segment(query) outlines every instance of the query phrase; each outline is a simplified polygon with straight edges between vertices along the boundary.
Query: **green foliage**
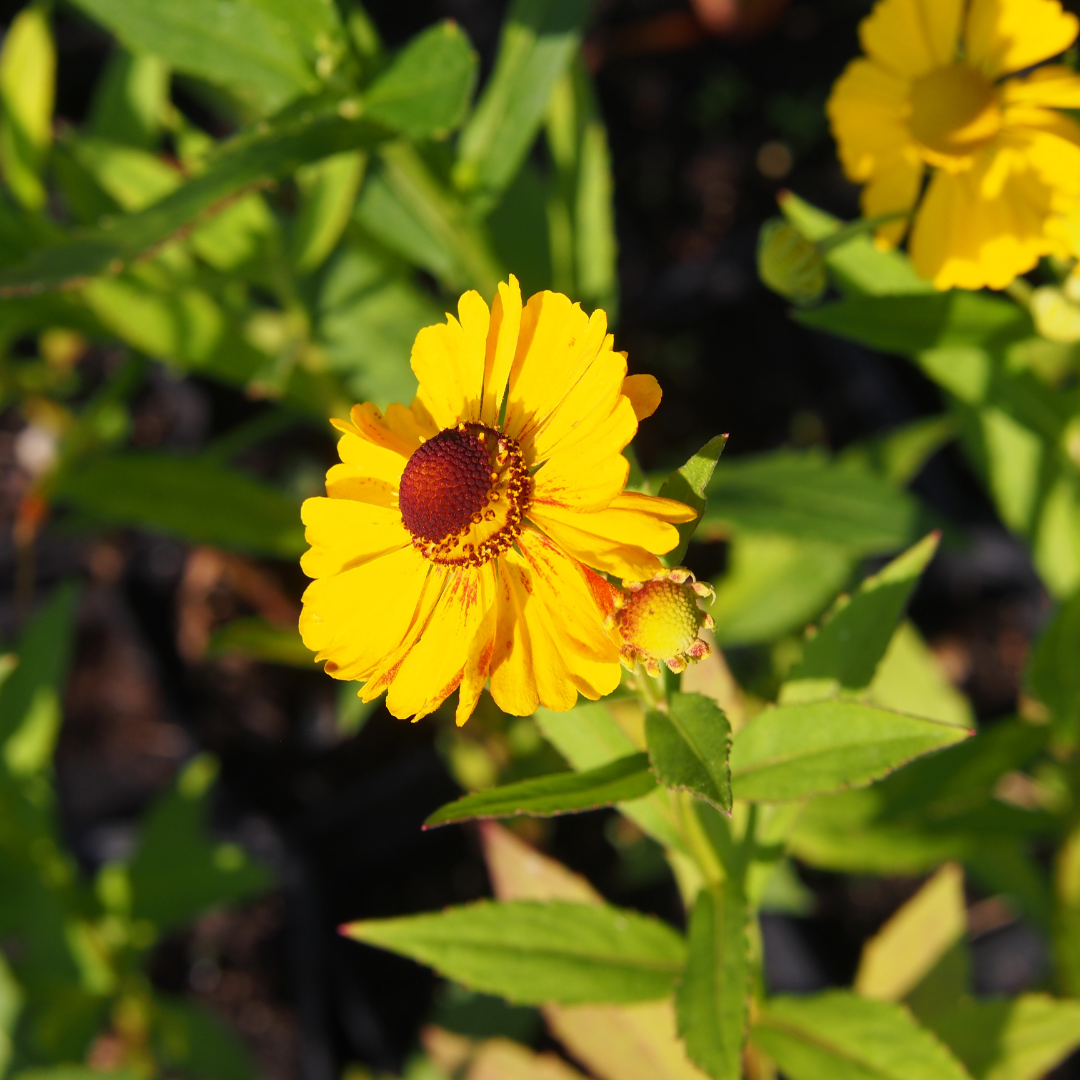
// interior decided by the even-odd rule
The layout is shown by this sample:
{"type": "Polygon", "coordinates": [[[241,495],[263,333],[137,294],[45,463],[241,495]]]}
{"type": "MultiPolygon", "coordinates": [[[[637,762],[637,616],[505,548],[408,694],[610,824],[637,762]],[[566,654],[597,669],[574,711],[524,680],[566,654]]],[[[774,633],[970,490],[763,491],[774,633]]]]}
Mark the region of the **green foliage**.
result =
{"type": "Polygon", "coordinates": [[[217,772],[217,762],[207,754],[193,758],[179,774],[175,786],[158,800],[143,822],[138,848],[126,866],[126,882],[122,886],[117,878],[109,879],[115,868],[106,867],[106,891],[122,890],[130,895],[118,897],[134,920],[146,920],[162,931],[191,921],[209,907],[231,903],[265,890],[270,882],[265,870],[251,862],[236,844],[208,844],[204,831],[208,796],[217,772]]]}
{"type": "Polygon", "coordinates": [[[754,801],[774,801],[794,799],[870,784],[917,757],[965,739],[971,732],[949,725],[842,700],[829,700],[773,707],[762,712],[734,738],[731,753],[731,771],[734,796],[754,801]]]}
{"type": "Polygon", "coordinates": [[[916,1076],[930,1080],[968,1080],[965,1069],[934,1036],[918,1026],[907,1011],[891,1003],[867,1000],[839,990],[801,998],[779,997],[771,999],[753,1027],[752,1038],[792,1080],[904,1080],[916,1076]]]}
{"type": "Polygon", "coordinates": [[[304,549],[297,504],[272,488],[206,459],[134,453],[94,459],[75,467],[59,478],[55,494],[99,523],[140,526],[195,543],[204,543],[277,557],[294,557],[304,549]]]}
{"type": "Polygon", "coordinates": [[[746,1023],[746,1006],[750,975],[747,934],[748,911],[738,881],[727,881],[721,887],[702,890],[692,910],[689,927],[687,965],[676,996],[679,1030],[686,1043],[688,1056],[714,1080],[738,1080],[742,1075],[742,1049],[746,1023]]]}
{"type": "Polygon", "coordinates": [[[520,1004],[645,1001],[669,995],[683,963],[684,950],[681,938],[663,922],[614,907],[555,902],[545,904],[521,901],[475,904],[430,914],[349,924],[343,931],[358,941],[378,945],[429,964],[443,974],[472,989],[500,995],[520,1004]]]}
{"type": "Polygon", "coordinates": [[[710,480],[727,441],[727,435],[721,435],[713,438],[684,465],[669,477],[660,488],[659,496],[678,500],[696,511],[697,516],[693,521],[677,525],[681,541],[677,548],[666,557],[667,565],[678,566],[685,556],[691,538],[701,522],[706,510],[707,501],[706,494],[710,480]]]}
{"type": "Polygon", "coordinates": [[[597,768],[581,772],[557,773],[471,794],[440,808],[425,820],[425,828],[477,818],[504,818],[522,814],[532,816],[551,816],[598,808],[645,796],[655,788],[655,781],[649,770],[649,758],[643,754],[633,754],[597,768]]]}
{"type": "Polygon", "coordinates": [[[719,465],[707,489],[708,504],[696,535],[705,541],[743,532],[774,534],[835,544],[857,555],[895,550],[914,540],[918,525],[918,509],[912,497],[858,466],[831,462],[814,453],[778,452],[719,465]]]}
{"type": "Polygon", "coordinates": [[[652,767],[659,781],[667,787],[693,791],[721,810],[730,813],[732,806],[731,779],[728,763],[731,734],[728,720],[714,702],[700,694],[671,694],[667,711],[651,710],[646,717],[646,734],[652,767]]]}

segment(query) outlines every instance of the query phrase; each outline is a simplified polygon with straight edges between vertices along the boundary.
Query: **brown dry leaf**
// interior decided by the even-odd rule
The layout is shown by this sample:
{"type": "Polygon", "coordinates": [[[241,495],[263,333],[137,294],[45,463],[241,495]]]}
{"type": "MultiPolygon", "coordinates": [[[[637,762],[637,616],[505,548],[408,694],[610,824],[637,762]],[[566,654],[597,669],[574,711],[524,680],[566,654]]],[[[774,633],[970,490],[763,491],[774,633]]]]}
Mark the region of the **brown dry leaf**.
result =
{"type": "Polygon", "coordinates": [[[564,900],[581,903],[602,904],[603,899],[582,876],[571,871],[556,861],[542,855],[507,829],[492,822],[484,822],[479,826],[493,892],[499,900],[564,900]]]}

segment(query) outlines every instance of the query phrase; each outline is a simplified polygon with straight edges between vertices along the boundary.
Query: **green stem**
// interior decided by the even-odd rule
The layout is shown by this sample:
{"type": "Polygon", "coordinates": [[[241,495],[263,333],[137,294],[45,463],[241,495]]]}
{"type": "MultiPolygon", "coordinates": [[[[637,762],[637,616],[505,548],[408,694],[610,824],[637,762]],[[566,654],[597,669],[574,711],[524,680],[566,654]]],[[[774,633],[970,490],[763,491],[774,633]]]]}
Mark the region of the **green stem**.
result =
{"type": "Polygon", "coordinates": [[[1021,307],[1026,311],[1030,309],[1031,300],[1034,289],[1031,284],[1022,278],[1017,277],[1002,290],[1008,295],[1021,307]]]}
{"type": "Polygon", "coordinates": [[[858,220],[847,225],[816,242],[820,253],[825,254],[857,237],[874,231],[882,226],[896,221],[909,219],[912,211],[900,211],[858,220]]]}

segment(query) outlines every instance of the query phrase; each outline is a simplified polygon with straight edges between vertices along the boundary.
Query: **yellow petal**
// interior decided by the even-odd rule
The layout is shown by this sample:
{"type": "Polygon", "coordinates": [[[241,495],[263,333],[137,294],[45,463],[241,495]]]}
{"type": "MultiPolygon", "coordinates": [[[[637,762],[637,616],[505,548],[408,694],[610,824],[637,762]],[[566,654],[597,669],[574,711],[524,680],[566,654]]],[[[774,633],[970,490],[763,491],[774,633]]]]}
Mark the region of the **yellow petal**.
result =
{"type": "Polygon", "coordinates": [[[395,451],[375,444],[356,434],[348,432],[338,441],[337,451],[342,463],[353,466],[359,474],[379,479],[397,487],[407,461],[406,457],[395,451]]]}
{"type": "Polygon", "coordinates": [[[499,560],[497,621],[491,669],[491,693],[499,708],[510,715],[530,716],[540,703],[533,663],[533,642],[526,614],[531,595],[527,580],[527,570],[521,558],[511,549],[499,560]]]}
{"type": "Polygon", "coordinates": [[[307,499],[302,506],[302,520],[306,527],[305,537],[311,548],[301,557],[301,568],[310,578],[325,577],[390,553],[411,543],[411,537],[403,525],[398,509],[349,499],[315,497],[307,499]]]}
{"type": "Polygon", "coordinates": [[[511,368],[517,347],[522,317],[522,301],[519,283],[515,276],[510,275],[508,284],[500,283],[492,310],[485,359],[483,400],[481,422],[492,427],[497,426],[511,368]]]}
{"type": "MultiPolygon", "coordinates": [[[[883,162],[880,168],[863,189],[861,200],[864,215],[868,218],[900,212],[912,211],[921,189],[925,168],[922,162],[913,154],[899,153],[892,162],[883,162]]],[[[902,218],[879,227],[874,235],[882,247],[892,247],[900,242],[910,226],[910,218],[902,218]]]]}
{"type": "Polygon", "coordinates": [[[877,64],[861,58],[850,63],[834,86],[826,106],[827,113],[846,175],[855,182],[865,182],[906,151],[915,149],[908,125],[911,110],[909,81],[877,64]]]}
{"type": "Polygon", "coordinates": [[[911,241],[911,256],[917,273],[934,281],[937,288],[1004,288],[1015,276],[1033,268],[1040,256],[1054,248],[1045,228],[1052,206],[1052,190],[1029,168],[994,170],[995,155],[987,155],[976,167],[954,176],[937,170],[917,214],[911,241]]]}
{"type": "Polygon", "coordinates": [[[518,546],[529,570],[529,578],[538,607],[540,619],[566,660],[568,671],[585,658],[602,663],[618,663],[616,650],[603,631],[604,612],[599,603],[593,574],[549,539],[527,527],[519,537],[518,546]]]}
{"type": "Polygon", "coordinates": [[[1074,41],[1080,24],[1074,15],[1064,12],[1058,0],[971,0],[965,32],[965,59],[991,78],[1019,71],[1064,52],[1074,41]]]}
{"type": "Polygon", "coordinates": [[[573,556],[596,569],[625,578],[644,581],[662,568],[656,556],[672,550],[678,545],[679,535],[671,521],[683,522],[693,520],[696,512],[680,503],[634,493],[626,493],[614,501],[608,509],[591,513],[579,513],[535,503],[528,516],[550,537],[573,556]]]}
{"type": "Polygon", "coordinates": [[[634,409],[635,415],[639,422],[653,415],[661,402],[662,391],[658,382],[653,375],[646,374],[628,375],[623,381],[622,393],[629,398],[634,409]]]}
{"type": "Polygon", "coordinates": [[[405,656],[395,673],[387,694],[387,709],[396,717],[418,720],[438,708],[459,686],[474,650],[490,653],[491,628],[487,617],[495,602],[493,568],[489,565],[478,569],[459,570],[452,575],[418,640],[405,656]]]}
{"type": "Polygon", "coordinates": [[[629,475],[629,463],[620,451],[631,441],[638,427],[630,400],[620,395],[615,408],[601,423],[589,427],[583,432],[584,438],[575,431],[574,438],[563,440],[534,476],[534,499],[539,502],[580,510],[598,510],[606,508],[624,489],[629,475]]]}
{"type": "Polygon", "coordinates": [[[425,411],[407,407],[399,403],[394,403],[388,406],[385,415],[385,423],[408,444],[412,451],[424,441],[438,434],[439,428],[425,411]]]}
{"type": "Polygon", "coordinates": [[[1001,97],[1004,105],[1023,103],[1052,108],[1080,108],[1080,76],[1064,65],[1050,65],[1038,69],[1026,76],[1008,79],[1001,85],[1001,97]]]}
{"type": "Polygon", "coordinates": [[[558,404],[590,364],[604,344],[607,328],[606,315],[599,310],[590,318],[563,294],[544,292],[531,297],[522,314],[517,347],[509,377],[506,414],[503,430],[523,444],[558,404]]]}
{"type": "Polygon", "coordinates": [[[418,333],[413,346],[411,364],[419,384],[418,397],[441,430],[463,421],[479,420],[489,322],[488,306],[475,290],[464,293],[459,302],[459,319],[447,314],[447,322],[424,328],[418,333]]]}
{"type": "Polygon", "coordinates": [[[626,361],[623,356],[608,349],[599,354],[545,419],[533,428],[531,447],[526,459],[530,465],[543,462],[563,444],[580,440],[584,432],[594,427],[611,414],[620,397],[626,373],[626,361]]]}
{"type": "Polygon", "coordinates": [[[859,35],[865,52],[876,61],[900,75],[915,77],[954,61],[960,34],[963,0],[881,0],[859,26],[859,35]]]}
{"type": "Polygon", "coordinates": [[[326,492],[332,498],[351,499],[387,507],[396,508],[398,504],[398,490],[397,485],[384,480],[366,475],[355,465],[339,464],[331,467],[326,476],[326,492]]]}
{"type": "Polygon", "coordinates": [[[413,547],[405,547],[393,553],[344,572],[313,581],[304,592],[300,628],[305,645],[318,654],[316,660],[327,660],[327,673],[339,679],[362,679],[387,654],[397,647],[410,626],[431,565],[413,547]]]}
{"type": "Polygon", "coordinates": [[[498,610],[498,590],[495,563],[489,563],[477,571],[481,579],[480,587],[483,594],[489,598],[483,617],[471,644],[459,688],[459,699],[455,714],[455,723],[461,727],[474,711],[484,686],[488,679],[495,650],[495,638],[498,610]]]}
{"type": "Polygon", "coordinates": [[[376,445],[393,451],[407,459],[419,445],[419,440],[409,437],[400,431],[393,428],[385,421],[381,412],[373,403],[367,402],[353,406],[350,416],[354,428],[361,437],[376,445]]]}

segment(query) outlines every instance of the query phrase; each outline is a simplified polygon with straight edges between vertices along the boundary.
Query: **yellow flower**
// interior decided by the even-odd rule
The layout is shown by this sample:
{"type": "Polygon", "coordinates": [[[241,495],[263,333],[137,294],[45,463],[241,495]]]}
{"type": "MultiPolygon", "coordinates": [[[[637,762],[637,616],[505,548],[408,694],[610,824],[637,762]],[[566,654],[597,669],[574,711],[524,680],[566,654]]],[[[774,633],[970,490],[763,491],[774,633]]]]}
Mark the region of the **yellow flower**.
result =
{"type": "Polygon", "coordinates": [[[595,701],[619,684],[619,651],[602,627],[618,593],[596,570],[642,581],[661,569],[657,557],[678,545],[676,524],[694,519],[694,512],[679,502],[624,492],[630,466],[621,452],[661,398],[652,376],[627,376],[626,355],[614,351],[604,311],[589,317],[561,293],[538,293],[523,307],[518,282],[511,276],[489,308],[475,291],[461,296],[457,318],[419,331],[411,357],[420,388],[411,406],[391,405],[384,416],[370,403],[354,406],[338,448],[342,463],[328,470],[327,497],[308,499],[302,512],[310,547],[300,565],[314,581],[305,592],[300,628],[305,643],[338,679],[364,681],[361,696],[368,701],[387,690],[387,707],[397,718],[426,716],[458,689],[457,722],[465,723],[488,679],[494,700],[509,714],[530,715],[538,706],[569,710],[580,693],[595,701]]]}
{"type": "MultiPolygon", "coordinates": [[[[1042,255],[1063,250],[1064,220],[1080,192],[1080,126],[1055,109],[1080,107],[1080,78],[1059,64],[1030,69],[1069,47],[1077,35],[1078,21],[1052,0],[901,0],[881,0],[859,28],[866,57],[853,61],[835,85],[827,109],[846,173],[852,180],[865,184],[861,203],[867,217],[911,210],[918,203],[911,230],[910,251],[916,271],[940,288],[1001,288],[1034,265],[1042,255]],[[927,169],[930,181],[920,200],[927,169]]],[[[909,225],[901,219],[878,230],[882,244],[898,244],[909,225]]]]}

